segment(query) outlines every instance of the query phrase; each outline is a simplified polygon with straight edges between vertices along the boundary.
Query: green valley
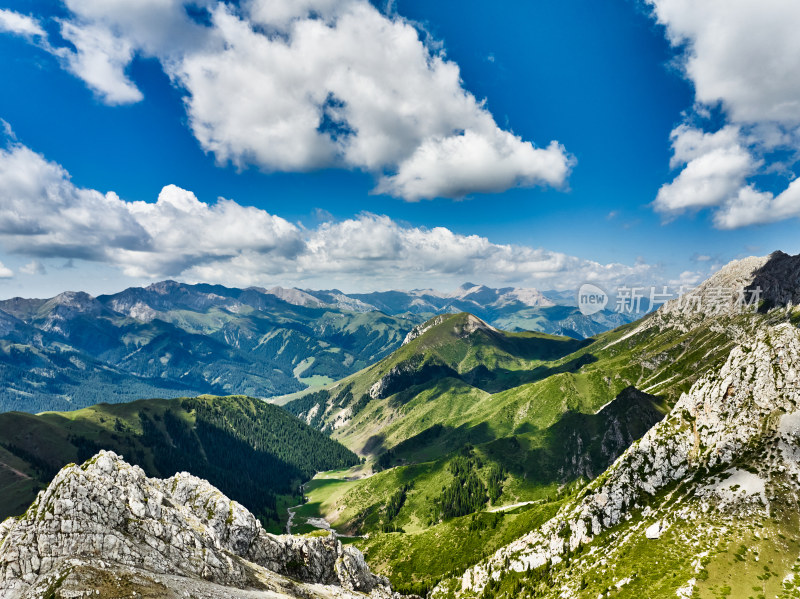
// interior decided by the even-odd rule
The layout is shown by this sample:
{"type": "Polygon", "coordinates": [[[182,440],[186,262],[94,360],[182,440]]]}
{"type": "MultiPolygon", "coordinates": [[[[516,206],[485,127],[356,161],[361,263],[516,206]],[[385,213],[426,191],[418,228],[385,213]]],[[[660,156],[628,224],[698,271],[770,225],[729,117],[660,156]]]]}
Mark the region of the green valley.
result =
{"type": "MultiPolygon", "coordinates": [[[[366,461],[348,472],[315,479],[306,488],[308,503],[297,511],[301,527],[305,518],[325,518],[337,531],[364,536],[354,542],[363,549],[373,568],[418,590],[434,586],[447,570],[459,571],[531,528],[535,519],[558,506],[599,475],[671,410],[703,375],[722,366],[744,330],[786,320],[785,313],[723,313],[712,319],[671,305],[642,319],[588,340],[501,331],[469,314],[441,315],[415,328],[401,348],[375,365],[322,389],[299,396],[284,407],[339,440],[366,461]],[[416,546],[423,556],[429,547],[440,547],[448,568],[435,565],[435,560],[414,558],[416,546]]],[[[700,295],[719,283],[719,279],[699,288],[700,295]]]]}
{"type": "Polygon", "coordinates": [[[55,473],[67,463],[84,461],[101,449],[109,449],[124,455],[133,463],[142,467],[149,476],[166,477],[180,471],[187,471],[206,479],[250,509],[273,529],[280,530],[286,506],[296,501],[299,485],[318,471],[355,465],[359,460],[339,443],[308,427],[282,410],[257,399],[240,396],[223,397],[201,396],[192,398],[142,400],[124,404],[102,404],[71,412],[52,412],[36,415],[14,412],[0,414],[0,518],[24,512],[39,490],[48,484],[55,473]]]}

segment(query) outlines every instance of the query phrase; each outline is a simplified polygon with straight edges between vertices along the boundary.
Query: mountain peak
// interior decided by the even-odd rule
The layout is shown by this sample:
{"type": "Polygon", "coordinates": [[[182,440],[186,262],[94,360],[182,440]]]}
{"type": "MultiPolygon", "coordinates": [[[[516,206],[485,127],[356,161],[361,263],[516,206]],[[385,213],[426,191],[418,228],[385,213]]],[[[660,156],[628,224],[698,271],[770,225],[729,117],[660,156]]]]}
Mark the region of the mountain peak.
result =
{"type": "Polygon", "coordinates": [[[55,296],[50,300],[53,304],[69,306],[81,306],[92,302],[96,299],[86,292],[78,291],[65,291],[55,296]]]}
{"type": "Polygon", "coordinates": [[[103,311],[104,307],[96,298],[84,292],[67,291],[57,295],[46,302],[40,308],[48,314],[50,319],[55,318],[59,319],[71,317],[78,314],[98,314],[103,311]]]}
{"type": "Polygon", "coordinates": [[[479,318],[467,312],[439,315],[421,324],[414,327],[406,336],[402,345],[404,345],[436,328],[441,328],[449,336],[454,335],[459,338],[465,337],[478,330],[490,332],[498,332],[498,330],[479,318]]]}
{"type": "Polygon", "coordinates": [[[55,580],[59,580],[59,597],[84,596],[71,591],[99,588],[103,577],[131,579],[132,596],[171,596],[179,590],[187,596],[203,597],[220,596],[210,592],[213,585],[225,585],[225,596],[236,598],[253,595],[242,589],[274,589],[279,596],[296,597],[317,596],[308,585],[327,585],[329,594],[351,599],[372,592],[376,598],[392,599],[393,595],[386,579],[371,574],[359,550],[341,544],[334,536],[309,538],[271,535],[265,532],[254,515],[203,480],[183,472],[165,480],[147,478],[139,467],[130,465],[114,452],[102,451],[82,465],[65,466],[20,520],[8,519],[0,525],[0,595],[6,598],[45,596],[55,580]]]}
{"type": "Polygon", "coordinates": [[[167,294],[182,286],[182,284],[176,281],[172,280],[165,280],[149,284],[145,289],[149,291],[161,294],[167,294]]]}
{"type": "Polygon", "coordinates": [[[765,256],[753,256],[730,262],[694,289],[680,297],[663,305],[658,311],[661,315],[680,315],[691,320],[702,319],[709,316],[732,315],[746,311],[753,312],[800,304],[800,255],[792,256],[781,251],[777,251],[765,256]]]}
{"type": "Polygon", "coordinates": [[[278,286],[265,290],[264,292],[290,304],[301,306],[320,307],[327,307],[326,303],[303,291],[296,288],[285,288],[278,286]]]}
{"type": "Polygon", "coordinates": [[[754,271],[750,289],[759,289],[766,308],[794,305],[800,304],[800,254],[793,256],[781,251],[771,253],[762,266],[754,271]]]}

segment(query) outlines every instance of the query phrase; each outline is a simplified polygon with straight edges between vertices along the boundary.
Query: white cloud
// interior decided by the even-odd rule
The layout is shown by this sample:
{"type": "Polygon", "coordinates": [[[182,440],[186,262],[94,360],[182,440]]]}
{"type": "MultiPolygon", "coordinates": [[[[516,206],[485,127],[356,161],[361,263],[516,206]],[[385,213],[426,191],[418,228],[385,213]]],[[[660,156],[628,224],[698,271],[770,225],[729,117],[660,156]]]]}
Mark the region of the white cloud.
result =
{"type": "Polygon", "coordinates": [[[697,101],[709,106],[721,101],[734,122],[779,122],[787,124],[800,124],[800,39],[796,32],[800,19],[800,4],[794,0],[664,0],[647,0],[653,6],[658,21],[666,26],[669,39],[676,45],[686,44],[684,62],[686,73],[694,83],[697,101]]]}
{"type": "Polygon", "coordinates": [[[32,17],[25,15],[6,9],[0,9],[0,32],[15,34],[30,38],[41,37],[46,37],[46,34],[38,21],[32,17]]]}
{"type": "Polygon", "coordinates": [[[73,52],[65,49],[56,50],[56,54],[64,59],[69,70],[80,78],[108,104],[125,104],[139,102],[144,96],[125,74],[124,70],[133,58],[134,47],[128,40],[115,36],[107,29],[101,26],[85,25],[79,26],[69,22],[63,22],[61,30],[62,36],[74,45],[77,50],[73,52]]]}
{"type": "Polygon", "coordinates": [[[5,266],[1,261],[0,263],[0,278],[12,278],[14,275],[13,271],[9,268],[5,266]]]}
{"type": "Polygon", "coordinates": [[[63,0],[73,14],[71,18],[60,20],[61,34],[74,48],[48,48],[63,60],[67,69],[82,80],[106,103],[114,105],[134,103],[143,99],[143,95],[126,72],[135,55],[160,58],[164,63],[174,60],[177,52],[188,51],[204,43],[208,36],[205,29],[192,22],[181,0],[138,0],[134,3],[127,0],[63,0]]]}
{"type": "Polygon", "coordinates": [[[116,195],[112,193],[105,194],[92,190],[78,188],[71,183],[69,175],[60,165],[50,162],[21,144],[13,144],[9,148],[0,150],[0,233],[8,250],[35,256],[49,256],[55,254],[70,258],[101,259],[105,246],[136,249],[145,246],[146,234],[139,224],[134,220],[116,195]]]}
{"type": "Polygon", "coordinates": [[[654,203],[656,210],[672,217],[683,212],[721,205],[735,195],[759,164],[739,141],[739,132],[736,127],[728,126],[715,133],[705,133],[698,129],[682,125],[672,132],[673,157],[670,166],[683,166],[683,169],[673,182],[662,186],[654,203]]]}
{"type": "Polygon", "coordinates": [[[264,210],[240,205],[232,200],[220,199],[212,205],[201,201],[191,192],[172,185],[165,186],[154,203],[124,201],[115,194],[76,187],[65,169],[18,143],[0,151],[0,243],[7,251],[35,258],[22,272],[38,272],[41,258],[84,259],[114,266],[129,276],[158,278],[177,275],[185,279],[242,285],[297,284],[372,289],[430,284],[432,277],[440,284],[457,284],[472,276],[488,282],[568,288],[589,280],[606,284],[629,280],[640,281],[654,275],[653,267],[638,261],[636,265],[604,264],[538,248],[494,243],[482,236],[457,234],[444,227],[426,228],[401,225],[388,217],[366,213],[340,222],[323,222],[313,229],[304,229],[264,210]]]}
{"type": "Polygon", "coordinates": [[[164,276],[178,274],[193,266],[204,262],[224,260],[243,252],[257,252],[286,261],[302,249],[299,229],[281,218],[251,207],[243,207],[229,200],[221,199],[213,205],[200,202],[192,193],[173,186],[164,187],[156,203],[126,202],[112,192],[104,193],[75,186],[63,168],[20,144],[0,151],[0,237],[7,251],[37,257],[77,258],[114,264],[132,276],[164,276]]]}
{"type": "MultiPolygon", "coordinates": [[[[430,286],[433,279],[439,287],[458,284],[472,277],[488,283],[539,286],[545,288],[575,288],[587,280],[609,285],[625,281],[651,280],[656,270],[650,265],[602,264],[557,252],[517,245],[497,244],[479,235],[461,235],[442,227],[427,228],[403,226],[386,216],[365,213],[344,221],[323,223],[317,229],[306,232],[305,249],[288,268],[280,272],[279,280],[284,284],[311,286],[336,286],[366,290],[430,286]]],[[[248,253],[217,263],[208,263],[189,270],[184,274],[191,281],[222,281],[236,285],[254,285],[276,280],[275,263],[256,254],[248,253]]]]}
{"type": "Polygon", "coordinates": [[[539,184],[562,185],[572,165],[572,160],[565,160],[566,149],[555,141],[545,149],[539,149],[509,133],[495,128],[486,135],[469,130],[462,134],[424,141],[407,160],[400,164],[397,174],[382,178],[375,191],[399,196],[412,201],[432,196],[458,198],[474,192],[488,193],[501,192],[514,187],[527,187],[539,184]]]}
{"type": "Polygon", "coordinates": [[[800,4],[794,0],[765,0],[761,2],[745,0],[648,0],[658,22],[665,26],[668,39],[682,51],[683,70],[695,89],[695,117],[707,118],[713,107],[720,106],[728,124],[715,133],[705,133],[700,129],[683,125],[673,131],[674,166],[681,166],[682,170],[673,182],[660,188],[654,207],[668,216],[708,207],[714,209],[714,224],[721,228],[734,228],[797,217],[800,211],[795,183],[776,195],[758,190],[749,179],[755,174],[778,173],[793,179],[790,166],[771,153],[776,150],[800,151],[800,40],[796,27],[800,20],[800,4]]]}
{"type": "Polygon", "coordinates": [[[800,218],[800,179],[795,179],[786,189],[776,196],[769,192],[762,192],[757,190],[752,186],[746,186],[739,190],[738,195],[726,203],[715,215],[714,220],[716,225],[722,229],[732,229],[755,224],[766,224],[792,218],[800,218]]]}
{"type": "Polygon", "coordinates": [[[112,259],[125,266],[125,273],[131,276],[160,276],[166,274],[178,274],[196,265],[211,262],[225,262],[239,255],[252,253],[269,257],[270,262],[289,264],[304,249],[300,229],[282,218],[253,207],[242,206],[231,200],[221,198],[213,205],[200,202],[193,193],[172,185],[163,188],[155,204],[141,202],[125,203],[128,210],[148,235],[150,242],[145,251],[122,248],[112,259]]]}
{"type": "Polygon", "coordinates": [[[532,144],[499,129],[490,114],[471,94],[462,89],[458,65],[430,52],[411,25],[400,19],[389,19],[365,1],[318,5],[324,18],[308,18],[303,6],[255,2],[250,5],[254,23],[220,5],[213,12],[214,31],[220,38],[206,50],[185,55],[170,71],[188,92],[187,105],[191,126],[201,144],[222,162],[231,161],[241,166],[252,162],[268,170],[305,170],[331,166],[355,167],[380,174],[386,168],[394,174],[382,178],[375,190],[413,200],[438,196],[460,197],[469,193],[501,191],[518,185],[563,184],[570,166],[564,148],[556,144],[545,150],[535,149],[532,144]],[[266,36],[253,23],[283,28],[280,36],[266,36]],[[268,20],[277,12],[282,16],[275,21],[268,20]]]}
{"type": "Polygon", "coordinates": [[[542,149],[499,127],[485,105],[462,87],[459,66],[422,40],[414,26],[401,17],[384,15],[366,0],[248,0],[237,7],[220,1],[206,1],[208,27],[192,21],[182,0],[65,0],[73,16],[61,22],[63,36],[76,47],[53,49],[73,74],[81,78],[108,104],[139,102],[142,93],[125,73],[135,55],[156,57],[173,82],[186,92],[185,102],[189,125],[202,147],[222,163],[284,171],[304,171],[330,167],[358,169],[373,173],[379,181],[375,190],[411,200],[440,196],[458,197],[477,192],[499,192],[514,186],[563,185],[574,161],[557,141],[542,149]]]}
{"type": "Polygon", "coordinates": [[[43,275],[47,273],[46,269],[44,265],[41,261],[37,260],[33,260],[19,269],[22,273],[30,275],[43,275]]]}

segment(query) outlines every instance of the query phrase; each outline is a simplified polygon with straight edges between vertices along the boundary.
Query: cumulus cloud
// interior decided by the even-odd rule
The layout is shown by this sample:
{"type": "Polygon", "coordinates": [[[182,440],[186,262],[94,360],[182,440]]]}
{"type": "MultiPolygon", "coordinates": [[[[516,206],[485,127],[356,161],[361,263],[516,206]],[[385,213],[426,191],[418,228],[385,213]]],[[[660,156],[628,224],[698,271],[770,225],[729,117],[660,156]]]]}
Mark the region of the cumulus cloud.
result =
{"type": "Polygon", "coordinates": [[[327,222],[305,233],[305,248],[291,264],[278,264],[267,257],[252,253],[243,253],[228,260],[200,265],[184,272],[186,279],[201,281],[222,281],[235,285],[265,284],[279,279],[282,283],[309,286],[336,286],[369,290],[430,285],[433,278],[440,285],[455,285],[473,277],[489,283],[556,288],[575,288],[584,282],[591,281],[609,286],[625,282],[651,280],[657,271],[652,265],[605,264],[539,248],[495,243],[482,236],[457,234],[444,227],[431,228],[403,226],[386,216],[365,213],[339,222],[327,222]]]}
{"type": "Polygon", "coordinates": [[[45,37],[46,34],[38,20],[30,16],[19,13],[6,9],[0,9],[0,32],[9,33],[29,38],[45,37]]]}
{"type": "Polygon", "coordinates": [[[47,273],[46,269],[44,265],[41,261],[37,260],[33,260],[19,269],[22,273],[30,275],[43,275],[47,273]]]}
{"type": "Polygon", "coordinates": [[[115,36],[107,28],[89,25],[78,26],[69,22],[63,22],[61,30],[62,36],[76,47],[75,51],[59,49],[55,52],[64,59],[69,70],[80,78],[108,104],[126,104],[140,101],[144,96],[125,74],[124,70],[133,58],[134,47],[128,40],[115,36]]]}
{"type": "Polygon", "coordinates": [[[654,207],[670,217],[688,210],[713,208],[715,225],[721,228],[734,228],[797,217],[800,212],[796,184],[788,182],[785,190],[776,194],[758,190],[749,178],[764,173],[779,173],[793,180],[792,164],[783,164],[774,151],[800,152],[800,41],[796,31],[800,16],[800,4],[793,0],[766,0],[756,3],[746,0],[647,0],[671,43],[682,51],[681,60],[685,75],[694,84],[696,105],[692,118],[702,121],[712,108],[720,106],[727,124],[714,133],[682,124],[672,134],[674,156],[673,165],[682,169],[673,182],[660,188],[654,207]]]}
{"type": "Polygon", "coordinates": [[[682,125],[672,132],[673,157],[670,165],[674,167],[681,166],[682,170],[672,183],[663,185],[659,191],[655,203],[655,209],[672,217],[683,212],[721,205],[736,195],[748,176],[752,174],[758,165],[756,160],[740,141],[738,128],[729,125],[715,133],[706,133],[696,128],[682,125]]]}
{"type": "Polygon", "coordinates": [[[211,262],[224,262],[238,255],[250,253],[269,256],[269,261],[283,265],[290,263],[304,248],[299,228],[282,218],[253,207],[242,206],[231,200],[220,198],[213,206],[199,201],[193,193],[172,185],[163,188],[156,203],[134,202],[124,204],[127,210],[148,235],[149,244],[146,250],[122,248],[113,259],[125,265],[125,273],[134,276],[158,276],[171,273],[179,274],[199,264],[211,262]]]}
{"type": "Polygon", "coordinates": [[[646,276],[652,268],[644,264],[628,266],[618,264],[606,265],[556,252],[517,245],[497,244],[482,236],[457,234],[444,227],[425,228],[403,226],[385,216],[363,214],[357,217],[336,223],[325,223],[309,235],[307,254],[301,256],[302,267],[311,269],[313,265],[335,272],[353,273],[363,269],[365,264],[373,265],[388,278],[418,273],[427,277],[435,275],[463,281],[464,277],[475,276],[510,282],[527,282],[546,281],[568,287],[578,281],[604,281],[646,276]]]}
{"type": "Polygon", "coordinates": [[[797,34],[797,24],[800,20],[800,4],[793,0],[762,0],[756,3],[749,0],[647,0],[654,8],[657,20],[665,26],[670,41],[677,46],[685,46],[684,65],[687,76],[693,81],[698,102],[709,106],[722,102],[734,122],[775,122],[800,124],[800,38],[797,34]]]}
{"type": "Polygon", "coordinates": [[[64,0],[72,15],[61,21],[61,33],[74,47],[53,49],[67,67],[109,104],[134,103],[143,97],[126,72],[135,55],[157,58],[175,85],[184,90],[189,126],[202,147],[222,163],[232,163],[242,168],[253,165],[267,171],[304,171],[331,167],[365,170],[378,179],[376,190],[412,201],[440,196],[459,197],[478,192],[498,192],[516,186],[563,185],[574,161],[557,141],[542,149],[497,125],[484,103],[463,88],[458,66],[421,38],[414,26],[402,17],[384,15],[366,0],[250,0],[240,3],[213,1],[195,4],[179,0],[145,0],[139,3],[120,0],[64,0]]]}
{"type": "Polygon", "coordinates": [[[759,191],[751,185],[742,188],[735,197],[727,202],[715,215],[714,220],[718,227],[724,229],[732,229],[753,224],[766,224],[792,218],[800,218],[800,179],[794,179],[786,189],[776,196],[772,193],[759,191]]]}
{"type": "Polygon", "coordinates": [[[478,235],[461,235],[442,227],[427,228],[402,225],[385,216],[365,213],[340,222],[325,221],[310,230],[260,209],[222,198],[211,204],[199,200],[193,193],[170,184],[163,188],[155,202],[127,202],[112,192],[105,193],[76,186],[65,169],[17,142],[0,152],[0,243],[5,250],[35,259],[21,270],[27,273],[39,272],[42,259],[90,260],[117,267],[130,277],[174,277],[239,285],[296,284],[340,284],[346,287],[383,288],[429,284],[431,277],[442,283],[459,283],[474,276],[490,282],[565,288],[589,281],[607,284],[628,280],[642,281],[653,274],[653,268],[646,264],[602,264],[557,252],[517,245],[498,244],[478,235]]]}
{"type": "Polygon", "coordinates": [[[539,149],[509,133],[495,129],[482,134],[471,130],[460,134],[423,142],[410,157],[401,163],[395,175],[383,177],[376,188],[377,192],[400,196],[408,200],[418,200],[429,196],[462,197],[473,192],[494,193],[517,187],[527,187],[539,184],[562,185],[572,164],[571,160],[564,160],[565,148],[554,141],[545,149],[539,149]]]}
{"type": "Polygon", "coordinates": [[[0,263],[0,278],[12,278],[14,275],[13,271],[9,268],[5,266],[1,261],[0,263]]]}
{"type": "Polygon", "coordinates": [[[68,173],[59,165],[51,162],[21,144],[13,144],[8,148],[0,150],[0,231],[7,249],[40,257],[55,255],[93,260],[102,258],[106,247],[140,249],[145,247],[146,233],[114,193],[104,194],[94,190],[80,188],[72,184],[68,173]]]}
{"type": "Polygon", "coordinates": [[[162,276],[178,274],[202,262],[225,260],[239,253],[251,251],[289,259],[302,248],[298,227],[279,217],[223,199],[211,205],[199,201],[192,193],[171,185],[164,188],[155,203],[123,201],[113,192],[104,193],[75,186],[64,168],[19,143],[0,151],[0,237],[7,251],[42,258],[50,257],[73,258],[109,263],[121,267],[129,276],[162,276]]]}

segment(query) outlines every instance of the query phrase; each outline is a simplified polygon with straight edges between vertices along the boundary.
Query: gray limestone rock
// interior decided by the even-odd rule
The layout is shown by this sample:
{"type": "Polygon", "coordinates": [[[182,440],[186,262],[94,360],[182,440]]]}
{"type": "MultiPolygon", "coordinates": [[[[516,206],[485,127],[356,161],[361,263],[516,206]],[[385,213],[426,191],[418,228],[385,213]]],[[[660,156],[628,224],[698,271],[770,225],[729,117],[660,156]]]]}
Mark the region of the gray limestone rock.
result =
{"type": "Polygon", "coordinates": [[[50,594],[54,597],[111,596],[125,585],[140,589],[139,595],[208,597],[372,597],[376,599],[391,599],[394,595],[387,580],[371,573],[358,549],[342,545],[334,536],[318,537],[275,536],[264,531],[257,519],[240,504],[229,499],[207,482],[183,472],[165,480],[147,478],[141,468],[129,465],[113,452],[102,451],[81,466],[71,465],[63,468],[22,517],[8,519],[0,525],[0,595],[5,599],[26,599],[50,594]]]}

